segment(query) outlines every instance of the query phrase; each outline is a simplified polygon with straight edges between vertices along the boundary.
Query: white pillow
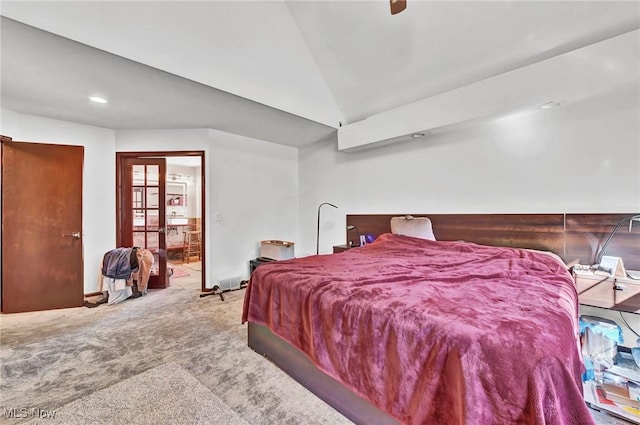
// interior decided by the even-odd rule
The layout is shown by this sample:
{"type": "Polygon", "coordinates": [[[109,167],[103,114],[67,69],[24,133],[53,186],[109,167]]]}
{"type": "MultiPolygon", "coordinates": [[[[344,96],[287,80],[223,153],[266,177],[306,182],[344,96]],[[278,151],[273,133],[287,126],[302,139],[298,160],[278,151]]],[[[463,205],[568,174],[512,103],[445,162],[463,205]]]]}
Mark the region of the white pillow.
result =
{"type": "Polygon", "coordinates": [[[429,218],[425,217],[401,216],[403,217],[392,217],[391,222],[391,233],[396,234],[436,241],[432,228],[432,224],[429,218]]]}

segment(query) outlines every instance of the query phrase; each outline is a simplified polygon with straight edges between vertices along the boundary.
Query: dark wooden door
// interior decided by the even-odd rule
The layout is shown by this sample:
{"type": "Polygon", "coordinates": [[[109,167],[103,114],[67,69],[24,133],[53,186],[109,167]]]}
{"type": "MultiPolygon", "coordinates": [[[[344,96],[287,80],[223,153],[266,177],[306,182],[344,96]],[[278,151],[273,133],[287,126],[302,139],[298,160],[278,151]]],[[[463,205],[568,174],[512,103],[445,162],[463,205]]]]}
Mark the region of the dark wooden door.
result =
{"type": "Polygon", "coordinates": [[[8,142],[2,139],[2,313],[9,313],[83,306],[82,183],[84,147],[74,146],[18,142],[8,142]]]}
{"type": "Polygon", "coordinates": [[[166,160],[162,158],[125,158],[121,169],[120,184],[121,202],[119,206],[122,210],[120,215],[122,219],[122,234],[121,246],[128,247],[136,246],[148,249],[154,256],[154,264],[151,271],[148,287],[152,289],[157,288],[164,288],[168,286],[167,271],[166,230],[166,190],[166,160]]]}

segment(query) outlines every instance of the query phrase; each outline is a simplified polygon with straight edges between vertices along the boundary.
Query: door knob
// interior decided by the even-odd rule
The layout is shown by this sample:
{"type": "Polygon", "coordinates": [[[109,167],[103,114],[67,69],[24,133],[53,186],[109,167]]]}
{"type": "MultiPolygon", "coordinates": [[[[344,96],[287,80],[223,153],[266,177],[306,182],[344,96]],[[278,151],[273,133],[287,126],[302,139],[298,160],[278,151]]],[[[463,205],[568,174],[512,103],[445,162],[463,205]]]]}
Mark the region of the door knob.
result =
{"type": "Polygon", "coordinates": [[[81,236],[80,232],[73,232],[69,234],[64,234],[62,235],[63,237],[68,236],[72,237],[74,239],[80,239],[81,237],[81,236]]]}
{"type": "Polygon", "coordinates": [[[163,227],[159,227],[161,228],[158,228],[158,233],[165,233],[165,229],[163,227]]]}

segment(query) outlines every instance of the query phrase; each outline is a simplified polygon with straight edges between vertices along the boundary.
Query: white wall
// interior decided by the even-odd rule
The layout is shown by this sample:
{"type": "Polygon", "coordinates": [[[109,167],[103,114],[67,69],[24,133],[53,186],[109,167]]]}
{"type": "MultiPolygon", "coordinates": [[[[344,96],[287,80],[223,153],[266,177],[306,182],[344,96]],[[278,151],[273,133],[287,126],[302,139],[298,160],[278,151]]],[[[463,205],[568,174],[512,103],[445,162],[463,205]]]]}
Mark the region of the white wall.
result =
{"type": "Polygon", "coordinates": [[[339,206],[339,210],[322,207],[321,252],[330,253],[332,245],[345,243],[345,215],[352,213],[480,213],[640,212],[640,90],[637,84],[626,92],[587,102],[571,103],[549,110],[537,109],[490,121],[469,122],[450,127],[422,139],[353,153],[338,152],[335,139],[305,147],[299,151],[301,228],[299,253],[315,253],[316,211],[320,202],[331,202],[339,206]]]}
{"type": "Polygon", "coordinates": [[[0,134],[12,137],[14,141],[49,143],[84,146],[83,195],[83,245],[84,267],[84,293],[96,292],[100,262],[104,253],[115,247],[115,135],[113,130],[81,125],[22,114],[3,109],[1,113],[0,134]]]}
{"type": "Polygon", "coordinates": [[[208,248],[206,261],[208,273],[207,286],[211,287],[217,280],[237,276],[248,278],[248,261],[259,256],[260,239],[298,240],[298,182],[297,149],[213,130],[200,129],[188,130],[116,131],[26,115],[3,109],[0,132],[19,141],[81,145],[85,147],[83,201],[84,293],[96,292],[100,260],[105,252],[115,247],[115,151],[201,150],[205,152],[205,176],[207,195],[205,207],[208,230],[204,237],[208,248]],[[214,221],[213,210],[221,215],[221,221],[214,221]]]}
{"type": "MultiPolygon", "coordinates": [[[[537,110],[488,122],[471,122],[449,128],[423,139],[354,153],[338,152],[336,139],[302,148],[299,153],[301,226],[299,254],[315,253],[317,207],[322,202],[331,202],[339,206],[339,210],[323,206],[320,253],[330,253],[332,245],[345,243],[345,215],[353,213],[525,213],[584,212],[592,213],[640,212],[640,91],[636,84],[626,95],[603,98],[544,111],[537,110]]],[[[620,319],[620,313],[590,307],[581,307],[581,313],[613,319],[623,327],[625,346],[635,346],[635,337],[620,319]]],[[[640,315],[624,314],[627,320],[637,332],[640,328],[640,315]]]]}
{"type": "Polygon", "coordinates": [[[208,288],[219,280],[231,277],[248,278],[248,262],[259,255],[259,241],[263,239],[276,239],[297,240],[298,210],[297,149],[214,130],[197,129],[193,130],[116,131],[116,151],[127,151],[201,150],[205,152],[205,183],[207,194],[205,206],[206,232],[203,236],[207,247],[206,264],[208,275],[206,279],[208,288]],[[215,213],[220,213],[221,221],[214,221],[215,213]]]}
{"type": "Polygon", "coordinates": [[[278,239],[295,241],[296,257],[315,253],[317,207],[322,202],[332,202],[341,208],[322,207],[321,253],[331,252],[331,246],[345,241],[345,215],[351,213],[413,213],[640,212],[640,97],[636,88],[626,96],[567,105],[547,111],[539,111],[490,122],[474,122],[449,128],[423,139],[355,153],[338,152],[335,138],[300,150],[213,130],[181,130],[115,131],[25,115],[2,109],[0,133],[20,140],[85,146],[84,195],[83,207],[85,272],[85,293],[95,291],[100,257],[115,245],[115,151],[205,150],[207,201],[206,205],[208,286],[223,278],[248,275],[248,260],[259,256],[259,240],[278,239]],[[218,211],[222,220],[213,221],[218,211]]]}
{"type": "Polygon", "coordinates": [[[277,239],[298,242],[298,154],[297,149],[213,130],[209,130],[212,143],[212,187],[210,187],[212,213],[220,213],[221,221],[214,221],[210,214],[208,220],[210,231],[213,237],[214,273],[219,278],[238,276],[248,277],[248,261],[259,256],[261,240],[277,239]]]}

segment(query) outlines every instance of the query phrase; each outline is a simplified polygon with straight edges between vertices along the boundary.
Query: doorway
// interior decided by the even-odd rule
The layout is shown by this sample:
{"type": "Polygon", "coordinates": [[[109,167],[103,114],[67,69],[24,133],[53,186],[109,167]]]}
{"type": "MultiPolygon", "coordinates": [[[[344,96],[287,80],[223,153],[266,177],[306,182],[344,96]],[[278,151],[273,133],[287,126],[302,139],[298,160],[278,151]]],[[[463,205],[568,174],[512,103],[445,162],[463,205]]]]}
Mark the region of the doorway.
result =
{"type": "Polygon", "coordinates": [[[77,307],[82,306],[83,296],[82,194],[84,150],[83,146],[75,146],[12,141],[8,136],[1,138],[2,174],[2,254],[1,259],[2,313],[11,313],[77,307]]]}
{"type": "Polygon", "coordinates": [[[116,152],[117,196],[116,200],[117,216],[116,230],[118,246],[140,246],[153,251],[155,262],[149,282],[149,288],[165,288],[169,286],[206,290],[205,267],[205,196],[204,151],[163,151],[159,152],[116,152]]]}

